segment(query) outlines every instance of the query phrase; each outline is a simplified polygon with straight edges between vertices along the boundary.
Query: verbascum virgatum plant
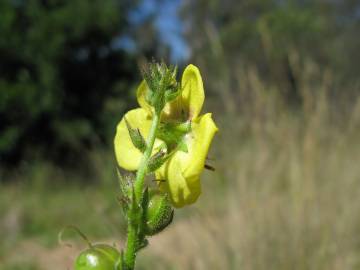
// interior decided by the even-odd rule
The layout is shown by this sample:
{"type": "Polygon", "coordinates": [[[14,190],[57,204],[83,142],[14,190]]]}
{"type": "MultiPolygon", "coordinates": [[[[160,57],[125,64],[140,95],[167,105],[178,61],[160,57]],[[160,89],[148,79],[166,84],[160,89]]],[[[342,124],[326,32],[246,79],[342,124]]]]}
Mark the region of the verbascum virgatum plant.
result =
{"type": "Polygon", "coordinates": [[[103,265],[114,264],[112,269],[121,270],[132,270],[135,266],[136,255],[139,250],[147,246],[147,237],[159,233],[171,223],[174,213],[173,207],[178,208],[195,203],[201,193],[200,176],[205,167],[205,163],[211,142],[218,129],[215,124],[210,113],[200,115],[205,97],[203,83],[199,69],[193,65],[188,65],[183,72],[181,82],[177,81],[177,67],[167,67],[164,63],[150,63],[143,71],[143,80],[137,90],[137,99],[139,107],[127,112],[118,125],[114,141],[116,159],[118,164],[122,169],[133,172],[134,177],[123,177],[119,170],[120,187],[122,194],[121,200],[127,224],[127,241],[124,250],[116,254],[112,249],[101,246],[91,246],[79,256],[75,266],[75,270],[104,270],[103,265]],[[144,181],[147,175],[154,175],[156,185],[149,185],[144,181]],[[89,263],[89,259],[94,262],[94,252],[99,262],[104,264],[89,263]]]}

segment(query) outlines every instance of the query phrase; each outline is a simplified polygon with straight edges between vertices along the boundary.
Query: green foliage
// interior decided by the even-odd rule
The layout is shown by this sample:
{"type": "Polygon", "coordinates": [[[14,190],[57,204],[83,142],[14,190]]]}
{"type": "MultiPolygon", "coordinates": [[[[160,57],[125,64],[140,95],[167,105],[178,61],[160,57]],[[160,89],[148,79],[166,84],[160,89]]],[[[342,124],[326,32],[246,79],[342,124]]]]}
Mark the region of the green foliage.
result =
{"type": "Polygon", "coordinates": [[[192,61],[198,64],[207,76],[207,88],[213,95],[222,98],[222,104],[228,112],[232,112],[241,107],[236,104],[241,98],[239,93],[248,91],[249,87],[242,82],[243,78],[249,70],[257,70],[262,81],[271,88],[277,88],[281,90],[282,97],[296,109],[302,102],[300,90],[302,78],[310,75],[304,73],[305,62],[313,62],[315,68],[332,70],[337,75],[333,78],[344,86],[333,91],[355,91],[352,86],[359,83],[358,74],[358,64],[360,57],[358,48],[360,41],[358,33],[359,22],[358,11],[360,7],[359,2],[353,1],[302,1],[298,0],[290,1],[264,1],[260,0],[240,2],[235,0],[225,1],[215,0],[209,1],[197,0],[188,2],[183,8],[183,17],[190,26],[186,34],[188,43],[193,50],[192,61]],[[240,91],[233,91],[240,82],[240,91]]]}
{"type": "Polygon", "coordinates": [[[136,76],[133,72],[136,68],[135,58],[117,47],[116,38],[120,37],[127,27],[126,14],[133,4],[127,1],[108,0],[104,1],[75,0],[59,1],[34,1],[1,1],[0,6],[0,80],[0,152],[1,162],[17,162],[25,157],[34,158],[38,154],[63,162],[71,163],[74,159],[79,160],[80,153],[96,143],[107,143],[113,135],[114,125],[119,116],[127,107],[131,97],[128,93],[132,88],[132,82],[136,76]]]}

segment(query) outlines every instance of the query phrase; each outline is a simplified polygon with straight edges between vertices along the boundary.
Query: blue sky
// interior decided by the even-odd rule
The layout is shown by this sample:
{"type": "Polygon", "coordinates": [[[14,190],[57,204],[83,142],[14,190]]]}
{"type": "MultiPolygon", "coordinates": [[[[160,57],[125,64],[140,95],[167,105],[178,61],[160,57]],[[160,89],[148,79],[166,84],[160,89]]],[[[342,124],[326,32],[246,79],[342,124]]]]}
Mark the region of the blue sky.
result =
{"type": "Polygon", "coordinates": [[[176,63],[181,62],[185,60],[189,57],[189,49],[185,41],[182,36],[183,30],[183,24],[177,13],[179,8],[181,4],[181,0],[142,0],[137,8],[129,14],[129,19],[131,23],[135,24],[141,24],[145,18],[152,16],[156,17],[154,23],[159,35],[161,42],[165,44],[170,46],[171,50],[171,60],[176,63]]]}

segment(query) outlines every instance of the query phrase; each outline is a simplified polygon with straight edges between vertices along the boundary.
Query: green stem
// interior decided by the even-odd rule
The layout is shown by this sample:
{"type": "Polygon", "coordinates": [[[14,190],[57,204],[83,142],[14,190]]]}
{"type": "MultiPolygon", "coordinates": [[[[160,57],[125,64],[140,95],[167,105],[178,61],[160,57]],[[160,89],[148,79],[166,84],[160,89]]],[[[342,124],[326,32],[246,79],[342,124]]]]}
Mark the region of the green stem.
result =
{"type": "Polygon", "coordinates": [[[149,134],[147,140],[147,147],[143,155],[139,168],[137,172],[134,188],[135,190],[135,194],[137,201],[137,203],[140,203],[142,199],[142,196],[144,181],[147,171],[147,166],[152,153],[153,148],[156,136],[156,133],[159,125],[160,119],[159,115],[155,113],[153,118],[152,123],[149,134]]]}
{"type": "MultiPolygon", "coordinates": [[[[142,158],[137,172],[135,181],[134,186],[134,194],[135,198],[131,198],[135,201],[136,205],[141,207],[145,177],[147,173],[147,168],[153,149],[157,130],[159,125],[160,119],[159,114],[154,113],[150,130],[149,134],[147,138],[147,146],[142,158]]],[[[133,270],[135,265],[136,253],[140,243],[141,232],[140,231],[139,213],[137,212],[142,208],[136,207],[132,207],[130,210],[128,225],[127,243],[124,255],[124,262],[127,270],[133,270]],[[135,218],[137,220],[131,220],[135,218]]]]}
{"type": "Polygon", "coordinates": [[[124,264],[126,268],[122,270],[130,270],[134,269],[136,256],[136,251],[138,243],[137,229],[136,228],[132,223],[131,225],[131,221],[129,218],[128,225],[127,239],[126,248],[124,254],[124,264]]]}

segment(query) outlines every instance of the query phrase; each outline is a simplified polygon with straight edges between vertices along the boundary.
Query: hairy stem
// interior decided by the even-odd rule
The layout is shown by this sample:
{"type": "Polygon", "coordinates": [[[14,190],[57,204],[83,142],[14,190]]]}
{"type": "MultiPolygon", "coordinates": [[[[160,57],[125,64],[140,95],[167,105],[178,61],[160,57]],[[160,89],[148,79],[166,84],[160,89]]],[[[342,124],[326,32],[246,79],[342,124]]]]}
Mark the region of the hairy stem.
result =
{"type": "Polygon", "coordinates": [[[131,212],[128,217],[128,223],[127,242],[125,251],[124,256],[124,262],[127,270],[133,270],[135,265],[136,253],[139,247],[141,234],[140,228],[141,226],[139,217],[139,213],[138,213],[141,209],[143,193],[143,189],[145,177],[147,173],[147,168],[153,149],[157,131],[159,124],[161,115],[154,113],[150,130],[147,140],[146,150],[145,150],[138,169],[134,185],[134,198],[132,198],[135,202],[136,207],[132,207],[129,212],[131,212]]]}
{"type": "Polygon", "coordinates": [[[144,153],[138,170],[137,173],[134,187],[135,191],[135,196],[138,204],[141,202],[143,189],[144,181],[147,171],[147,167],[153,148],[160,119],[159,115],[155,113],[153,118],[152,123],[148,137],[146,143],[147,141],[147,147],[144,153]]]}

